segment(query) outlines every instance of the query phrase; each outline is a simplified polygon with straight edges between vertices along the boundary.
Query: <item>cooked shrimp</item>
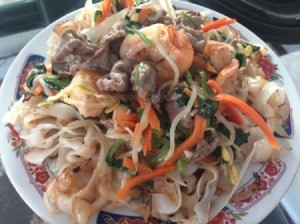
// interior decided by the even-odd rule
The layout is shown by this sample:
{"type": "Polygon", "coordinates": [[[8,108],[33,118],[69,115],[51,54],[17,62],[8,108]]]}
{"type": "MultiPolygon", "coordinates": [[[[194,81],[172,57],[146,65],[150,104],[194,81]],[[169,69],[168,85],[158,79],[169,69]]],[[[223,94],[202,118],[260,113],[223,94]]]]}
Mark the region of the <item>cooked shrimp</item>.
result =
{"type": "Polygon", "coordinates": [[[226,66],[223,70],[221,70],[216,78],[216,82],[221,86],[224,92],[228,93],[232,92],[235,88],[237,84],[237,78],[239,70],[239,62],[237,59],[233,59],[230,64],[226,66]]]}
{"type": "Polygon", "coordinates": [[[209,59],[210,64],[214,67],[217,72],[219,72],[231,63],[234,58],[234,56],[228,44],[220,42],[212,41],[208,41],[204,49],[204,56],[209,59]]]}
{"type": "Polygon", "coordinates": [[[156,24],[144,28],[140,30],[146,37],[152,41],[152,46],[146,46],[142,39],[137,34],[131,35],[132,34],[127,35],[122,44],[120,50],[120,55],[122,59],[127,58],[135,58],[136,61],[139,62],[146,60],[154,63],[158,71],[158,79],[162,82],[168,81],[174,79],[176,74],[173,67],[169,62],[168,57],[173,61],[178,68],[180,77],[182,76],[187,69],[191,66],[193,59],[194,51],[188,39],[184,33],[176,31],[173,26],[166,26],[162,24],[156,24]],[[161,54],[162,50],[166,53],[167,57],[161,54]]]}
{"type": "Polygon", "coordinates": [[[105,108],[111,106],[117,102],[117,97],[111,94],[104,92],[100,92],[97,86],[97,81],[103,74],[102,72],[98,72],[89,70],[80,70],[76,74],[72,80],[71,84],[72,88],[70,89],[69,94],[71,100],[75,100],[75,106],[83,117],[95,117],[101,115],[101,114],[105,108]]]}

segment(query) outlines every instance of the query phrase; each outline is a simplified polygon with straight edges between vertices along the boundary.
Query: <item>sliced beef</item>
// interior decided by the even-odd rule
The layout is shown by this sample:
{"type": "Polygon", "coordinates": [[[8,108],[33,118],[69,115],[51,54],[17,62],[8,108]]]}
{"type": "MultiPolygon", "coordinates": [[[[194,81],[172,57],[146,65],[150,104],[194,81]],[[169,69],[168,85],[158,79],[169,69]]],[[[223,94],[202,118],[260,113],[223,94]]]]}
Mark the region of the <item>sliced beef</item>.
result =
{"type": "Polygon", "coordinates": [[[149,64],[145,62],[141,62],[141,63],[135,66],[133,72],[132,71],[130,80],[133,86],[133,89],[137,91],[139,97],[144,98],[148,95],[154,92],[156,88],[156,77],[157,71],[154,67],[149,64]],[[138,86],[134,85],[137,83],[138,86]],[[137,78],[139,80],[134,80],[137,78]]]}
{"type": "Polygon", "coordinates": [[[200,27],[204,20],[202,14],[201,16],[200,12],[193,10],[189,10],[185,12],[186,14],[186,16],[181,13],[177,13],[176,16],[175,21],[174,21],[176,26],[181,27],[181,28],[188,27],[199,30],[200,27]]]}
{"type": "Polygon", "coordinates": [[[119,39],[125,37],[126,33],[123,27],[116,27],[111,30],[108,34],[103,37],[99,45],[99,46],[91,43],[86,40],[84,36],[81,35],[70,29],[65,31],[62,33],[60,42],[55,55],[52,56],[51,61],[54,69],[60,72],[65,72],[75,74],[78,70],[83,69],[96,70],[100,69],[108,71],[112,68],[113,64],[118,60],[118,55],[114,54],[110,49],[110,43],[119,39]]]}
{"type": "Polygon", "coordinates": [[[184,30],[186,35],[190,41],[192,46],[196,52],[203,52],[204,46],[204,33],[199,29],[204,20],[201,14],[197,11],[192,10],[188,10],[187,12],[186,10],[186,16],[182,15],[181,13],[177,13],[175,19],[174,24],[177,30],[184,30]]]}
{"type": "Polygon", "coordinates": [[[164,83],[160,86],[156,92],[151,95],[151,100],[153,105],[155,109],[161,113],[161,111],[160,104],[166,99],[168,90],[172,83],[172,80],[169,81],[164,83]]]}
{"type": "Polygon", "coordinates": [[[200,161],[212,153],[217,147],[220,141],[220,137],[216,136],[216,137],[209,136],[211,137],[206,137],[200,140],[197,145],[196,148],[195,152],[192,158],[192,160],[196,162],[199,161],[200,161]]]}
{"type": "Polygon", "coordinates": [[[130,60],[126,59],[122,60],[120,60],[116,62],[113,66],[111,70],[111,72],[100,78],[97,82],[98,88],[103,91],[114,91],[119,93],[126,92],[130,89],[130,76],[133,70],[133,64],[130,60]]]}
{"type": "MultiPolygon", "coordinates": [[[[177,94],[174,92],[171,96],[166,99],[165,108],[166,111],[171,121],[173,121],[173,120],[176,116],[178,114],[183,110],[187,107],[186,106],[178,107],[177,108],[176,101],[180,96],[181,95],[177,94]]],[[[180,125],[186,129],[192,129],[194,125],[194,122],[190,114],[187,114],[184,118],[180,120],[179,125],[180,125]]]]}
{"type": "Polygon", "coordinates": [[[144,24],[147,26],[148,26],[159,23],[166,25],[172,25],[173,23],[172,18],[166,15],[167,14],[166,11],[162,11],[162,15],[159,17],[157,16],[157,12],[152,12],[146,20],[144,24]]]}

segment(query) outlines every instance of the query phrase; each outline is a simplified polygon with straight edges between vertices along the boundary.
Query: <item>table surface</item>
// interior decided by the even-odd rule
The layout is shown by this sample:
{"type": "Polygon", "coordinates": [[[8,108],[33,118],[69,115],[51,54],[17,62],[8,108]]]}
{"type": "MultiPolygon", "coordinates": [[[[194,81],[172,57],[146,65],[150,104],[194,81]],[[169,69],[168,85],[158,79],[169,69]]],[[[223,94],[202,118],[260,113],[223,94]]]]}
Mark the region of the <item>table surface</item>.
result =
{"type": "MultiPolygon", "coordinates": [[[[18,223],[41,224],[46,223],[38,217],[26,204],[17,193],[7,177],[0,159],[0,203],[1,201],[0,211],[1,223],[18,224],[18,223]]],[[[282,224],[289,223],[300,223],[300,173],[299,170],[290,188],[284,197],[281,202],[267,218],[260,223],[262,224],[269,224],[278,223],[282,224]]],[[[300,45],[269,45],[279,55],[284,55],[280,57],[282,61],[286,66],[297,87],[300,86],[300,45]]],[[[7,70],[16,56],[13,56],[8,58],[0,59],[0,87],[1,89],[1,84],[7,70]]],[[[3,44],[2,40],[0,39],[0,44],[3,44]]]]}

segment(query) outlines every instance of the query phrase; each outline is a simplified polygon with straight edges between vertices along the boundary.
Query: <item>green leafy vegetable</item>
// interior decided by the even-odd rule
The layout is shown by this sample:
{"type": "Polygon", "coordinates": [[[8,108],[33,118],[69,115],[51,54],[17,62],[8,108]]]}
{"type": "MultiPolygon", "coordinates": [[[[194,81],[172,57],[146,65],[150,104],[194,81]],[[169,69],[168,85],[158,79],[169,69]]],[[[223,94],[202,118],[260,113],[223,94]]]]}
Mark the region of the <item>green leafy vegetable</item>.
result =
{"type": "Polygon", "coordinates": [[[135,34],[139,35],[139,36],[147,46],[151,46],[152,45],[152,41],[145,36],[139,29],[140,29],[144,26],[142,24],[137,22],[131,21],[129,21],[128,24],[125,25],[125,28],[126,32],[133,34],[135,34]]]}
{"type": "Polygon", "coordinates": [[[199,73],[201,77],[201,83],[203,91],[204,96],[207,97],[213,96],[214,94],[213,90],[208,86],[205,72],[203,71],[202,71],[199,73]]]}
{"type": "Polygon", "coordinates": [[[182,157],[176,161],[176,171],[180,172],[184,172],[188,170],[187,169],[188,160],[185,156],[183,157],[182,157]]]}
{"type": "Polygon", "coordinates": [[[181,15],[187,19],[188,19],[189,22],[193,25],[194,29],[197,29],[198,28],[196,23],[191,16],[189,16],[184,10],[183,12],[182,10],[181,15]]]}
{"type": "Polygon", "coordinates": [[[122,6],[118,0],[115,0],[115,4],[117,11],[121,11],[123,9],[122,6]]]}
{"type": "Polygon", "coordinates": [[[32,83],[35,78],[39,75],[42,75],[46,73],[46,68],[44,64],[40,63],[41,64],[37,64],[33,70],[32,70],[30,75],[26,78],[26,85],[29,89],[30,88],[32,87],[32,83]]]}
{"type": "Polygon", "coordinates": [[[102,11],[100,10],[96,10],[94,14],[94,22],[96,23],[98,19],[99,16],[103,17],[102,16],[102,11]]]}
{"type": "Polygon", "coordinates": [[[189,100],[189,96],[184,92],[183,88],[176,88],[175,91],[175,93],[180,94],[178,95],[182,95],[176,100],[176,107],[179,108],[183,106],[186,106],[189,100]]]}
{"type": "MultiPolygon", "coordinates": [[[[234,142],[237,146],[239,146],[245,143],[248,143],[248,138],[250,135],[250,133],[246,132],[245,133],[242,129],[236,128],[234,128],[236,133],[236,136],[234,142]]],[[[217,131],[221,133],[227,137],[228,138],[230,137],[230,133],[228,129],[223,125],[225,124],[219,124],[217,128],[217,131]]]]}
{"type": "Polygon", "coordinates": [[[237,51],[236,54],[235,58],[239,61],[239,67],[242,67],[246,65],[246,61],[247,57],[246,56],[243,52],[237,51]]]}
{"type": "Polygon", "coordinates": [[[217,31],[220,36],[220,37],[223,42],[227,40],[227,36],[224,32],[218,31],[217,31]]]}
{"type": "Polygon", "coordinates": [[[58,91],[60,91],[60,90],[65,88],[66,87],[70,84],[70,81],[62,81],[55,78],[44,78],[44,80],[49,87],[49,88],[54,89],[58,91]]]}
{"type": "Polygon", "coordinates": [[[207,100],[199,99],[200,102],[198,110],[198,114],[204,118],[206,119],[210,119],[214,115],[218,108],[218,103],[212,100],[208,99],[207,100]]]}
{"type": "Polygon", "coordinates": [[[123,148],[124,146],[124,142],[121,140],[116,140],[110,148],[106,155],[106,163],[108,166],[117,168],[122,170],[126,170],[125,169],[122,165],[123,164],[123,160],[119,159],[116,159],[115,157],[119,150],[123,148]]]}
{"type": "Polygon", "coordinates": [[[150,162],[152,166],[156,166],[161,162],[163,161],[167,154],[169,149],[169,139],[164,136],[163,133],[158,133],[156,130],[153,134],[153,146],[154,148],[158,148],[160,149],[159,153],[156,154],[150,161],[150,162]]]}

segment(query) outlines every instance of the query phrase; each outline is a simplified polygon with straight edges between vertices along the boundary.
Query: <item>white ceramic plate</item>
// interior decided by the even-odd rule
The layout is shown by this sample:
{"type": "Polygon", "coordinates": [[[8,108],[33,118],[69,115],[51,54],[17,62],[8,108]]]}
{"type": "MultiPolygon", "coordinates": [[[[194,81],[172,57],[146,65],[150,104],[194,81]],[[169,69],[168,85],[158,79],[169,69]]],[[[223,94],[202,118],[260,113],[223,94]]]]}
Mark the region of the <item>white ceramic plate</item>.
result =
{"type": "MultiPolygon", "coordinates": [[[[258,223],[272,211],[279,202],[287,190],[295,175],[299,164],[300,151],[298,150],[300,129],[300,118],[296,113],[300,111],[298,94],[293,83],[286,70],[272,50],[270,52],[273,63],[277,65],[277,73],[284,77],[280,81],[284,86],[292,109],[287,127],[287,131],[290,135],[290,139],[284,141],[289,142],[294,150],[283,156],[277,165],[267,164],[261,164],[251,165],[239,190],[242,191],[250,187],[254,183],[253,172],[258,172],[262,180],[262,184],[257,193],[250,198],[240,203],[231,203],[210,223],[258,223]]],[[[26,152],[26,146],[11,127],[2,125],[0,133],[2,162],[9,178],[20,195],[29,206],[41,217],[49,223],[72,223],[71,219],[66,215],[62,214],[52,214],[48,212],[43,202],[42,195],[46,188],[48,179],[52,175],[45,163],[41,168],[28,163],[23,159],[26,152]]],[[[65,16],[47,27],[28,43],[15,59],[6,76],[2,86],[0,98],[1,105],[0,110],[0,116],[1,120],[12,104],[19,98],[21,93],[19,86],[24,83],[28,66],[33,66],[35,63],[46,60],[47,47],[46,43],[51,31],[57,22],[68,19],[72,19],[77,12],[73,12],[65,16]]],[[[96,215],[91,219],[90,223],[105,223],[109,224],[118,223],[144,223],[141,219],[125,209],[118,209],[110,212],[102,212],[96,215]]],[[[241,25],[236,23],[232,26],[245,38],[254,43],[266,44],[250,31],[241,25]]],[[[204,11],[208,9],[187,2],[174,1],[175,5],[180,8],[204,11]]],[[[212,15],[219,18],[223,16],[219,13],[212,11],[212,15]]],[[[156,220],[152,220],[151,223],[163,223],[156,220]]]]}

